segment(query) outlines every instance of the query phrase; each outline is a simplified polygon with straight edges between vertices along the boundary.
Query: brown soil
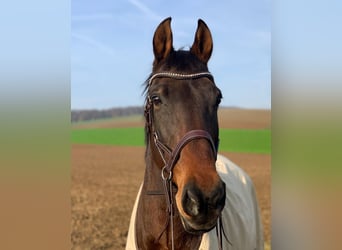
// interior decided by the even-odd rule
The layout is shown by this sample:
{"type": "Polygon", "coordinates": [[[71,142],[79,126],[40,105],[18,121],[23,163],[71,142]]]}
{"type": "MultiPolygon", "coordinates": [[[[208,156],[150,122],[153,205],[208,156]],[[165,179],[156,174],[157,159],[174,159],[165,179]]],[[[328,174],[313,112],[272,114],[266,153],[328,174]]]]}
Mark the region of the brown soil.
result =
{"type": "MultiPolygon", "coordinates": [[[[144,147],[123,147],[92,145],[72,145],[72,178],[71,193],[72,215],[72,232],[71,237],[72,245],[72,249],[124,249],[132,207],[140,184],[143,178],[144,166],[144,147]]],[[[255,184],[261,211],[264,228],[265,241],[269,243],[270,239],[270,190],[271,156],[259,154],[222,153],[243,168],[251,177],[255,184]]]]}
{"type": "Polygon", "coordinates": [[[271,129],[271,110],[261,110],[241,109],[225,108],[221,108],[218,112],[219,122],[220,128],[227,128],[250,129],[271,129]]]}

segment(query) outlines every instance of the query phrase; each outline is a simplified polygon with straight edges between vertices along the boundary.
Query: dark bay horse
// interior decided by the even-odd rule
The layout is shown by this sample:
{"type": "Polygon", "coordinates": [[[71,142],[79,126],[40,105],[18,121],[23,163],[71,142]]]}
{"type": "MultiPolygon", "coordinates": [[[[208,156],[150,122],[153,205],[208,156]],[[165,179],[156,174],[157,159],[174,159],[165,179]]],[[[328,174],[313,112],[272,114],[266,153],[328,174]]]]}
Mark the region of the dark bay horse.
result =
{"type": "Polygon", "coordinates": [[[209,72],[207,64],[212,52],[213,46],[212,37],[209,29],[203,21],[199,19],[194,41],[189,51],[179,50],[174,50],[171,27],[171,18],[166,18],[156,29],[153,40],[154,59],[152,72],[146,83],[146,103],[145,110],[146,124],[145,128],[146,138],[146,152],[145,156],[146,166],[144,180],[138,196],[132,216],[129,235],[133,240],[128,239],[126,249],[199,249],[202,242],[203,235],[216,227],[218,242],[218,248],[230,245],[237,246],[229,231],[225,231],[226,236],[222,239],[222,229],[221,214],[227,202],[234,202],[226,198],[227,187],[217,170],[217,153],[219,141],[219,133],[217,113],[218,107],[222,97],[221,92],[215,84],[213,76],[209,72]]]}

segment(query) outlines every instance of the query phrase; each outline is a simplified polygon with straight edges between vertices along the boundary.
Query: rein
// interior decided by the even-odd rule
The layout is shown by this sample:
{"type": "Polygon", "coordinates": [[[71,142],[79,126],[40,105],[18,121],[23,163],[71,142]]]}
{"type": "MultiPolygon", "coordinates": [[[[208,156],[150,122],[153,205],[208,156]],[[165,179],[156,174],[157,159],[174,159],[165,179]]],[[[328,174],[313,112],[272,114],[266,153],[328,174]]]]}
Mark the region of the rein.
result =
{"type": "MultiPolygon", "coordinates": [[[[173,150],[166,145],[159,139],[158,133],[154,128],[153,123],[153,104],[150,96],[147,96],[147,100],[145,108],[145,115],[148,127],[148,130],[153,136],[154,143],[163,161],[164,165],[161,171],[161,176],[163,183],[164,192],[162,193],[154,191],[147,192],[148,195],[165,195],[166,199],[168,217],[163,230],[154,242],[158,242],[169,225],[171,230],[171,240],[172,250],[174,250],[174,237],[173,218],[174,214],[173,207],[172,180],[172,173],[182,150],[190,141],[201,139],[205,139],[209,142],[216,159],[217,149],[211,136],[206,130],[191,130],[187,132],[177,144],[173,150]],[[167,154],[167,160],[165,157],[167,154]]],[[[150,88],[154,79],[163,77],[164,78],[170,78],[179,80],[188,79],[195,79],[203,77],[207,77],[213,80],[213,77],[210,72],[204,72],[193,74],[180,74],[168,72],[160,72],[162,73],[157,73],[151,76],[148,81],[148,88],[150,88]]],[[[222,228],[221,217],[220,215],[217,224],[216,229],[219,245],[219,249],[222,250],[222,228]]]]}

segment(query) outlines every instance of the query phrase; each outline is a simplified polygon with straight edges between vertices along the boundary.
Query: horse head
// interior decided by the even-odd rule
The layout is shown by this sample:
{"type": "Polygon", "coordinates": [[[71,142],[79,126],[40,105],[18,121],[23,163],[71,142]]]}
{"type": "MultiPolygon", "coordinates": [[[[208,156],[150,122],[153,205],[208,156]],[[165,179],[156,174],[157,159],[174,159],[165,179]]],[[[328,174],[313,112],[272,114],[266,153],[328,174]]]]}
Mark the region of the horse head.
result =
{"type": "Polygon", "coordinates": [[[171,27],[171,18],[167,18],[159,24],[154,34],[153,41],[154,60],[152,73],[147,84],[146,96],[147,126],[149,140],[148,145],[151,149],[152,159],[160,169],[165,178],[169,178],[176,190],[175,198],[176,204],[184,229],[188,232],[194,234],[200,234],[208,231],[215,227],[218,218],[225,204],[225,184],[218,175],[215,165],[219,140],[219,133],[217,112],[220,101],[222,97],[221,92],[215,84],[214,79],[208,70],[207,63],[210,58],[213,47],[212,37],[209,29],[203,21],[199,20],[193,44],[189,51],[180,50],[174,51],[171,27]]]}

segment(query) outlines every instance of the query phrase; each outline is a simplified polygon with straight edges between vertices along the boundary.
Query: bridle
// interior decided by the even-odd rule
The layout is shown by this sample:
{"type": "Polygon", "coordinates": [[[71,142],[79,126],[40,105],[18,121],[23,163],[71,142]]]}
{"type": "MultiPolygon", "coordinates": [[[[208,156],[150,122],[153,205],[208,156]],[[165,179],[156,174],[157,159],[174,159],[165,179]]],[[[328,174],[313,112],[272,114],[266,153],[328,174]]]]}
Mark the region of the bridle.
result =
{"type": "MultiPolygon", "coordinates": [[[[147,95],[145,110],[145,117],[146,119],[148,132],[153,134],[154,143],[163,161],[164,165],[161,171],[161,176],[163,184],[164,192],[162,193],[166,198],[168,217],[163,230],[155,241],[158,242],[170,223],[172,250],[174,250],[173,214],[172,176],[172,174],[182,149],[190,142],[194,140],[203,139],[207,140],[209,142],[216,160],[217,152],[217,146],[208,132],[204,130],[191,130],[186,133],[177,144],[173,150],[161,141],[158,135],[158,131],[156,131],[154,126],[153,103],[149,95],[147,95]],[[167,154],[167,160],[165,157],[167,154]]],[[[210,72],[203,72],[192,74],[182,74],[167,72],[161,72],[152,75],[148,80],[147,93],[152,84],[154,79],[159,78],[170,78],[179,80],[194,79],[205,77],[212,79],[214,79],[210,72]]],[[[216,231],[220,250],[222,249],[222,228],[221,217],[220,215],[216,227],[216,231]]],[[[154,192],[147,192],[148,195],[159,194],[154,192]]]]}

